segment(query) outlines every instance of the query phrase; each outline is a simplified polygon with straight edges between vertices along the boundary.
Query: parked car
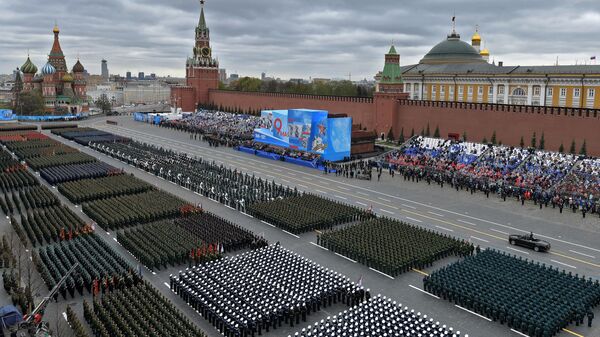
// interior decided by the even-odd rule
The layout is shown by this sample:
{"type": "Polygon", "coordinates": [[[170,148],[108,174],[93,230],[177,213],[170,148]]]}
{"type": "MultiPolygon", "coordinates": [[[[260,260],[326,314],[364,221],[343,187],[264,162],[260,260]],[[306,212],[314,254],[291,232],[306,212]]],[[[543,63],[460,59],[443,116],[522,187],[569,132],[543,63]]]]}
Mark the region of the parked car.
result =
{"type": "Polygon", "coordinates": [[[551,246],[549,242],[535,238],[532,233],[525,235],[521,235],[515,234],[509,235],[509,244],[514,245],[521,246],[527,248],[532,249],[537,252],[543,251],[544,252],[550,250],[551,246]]]}

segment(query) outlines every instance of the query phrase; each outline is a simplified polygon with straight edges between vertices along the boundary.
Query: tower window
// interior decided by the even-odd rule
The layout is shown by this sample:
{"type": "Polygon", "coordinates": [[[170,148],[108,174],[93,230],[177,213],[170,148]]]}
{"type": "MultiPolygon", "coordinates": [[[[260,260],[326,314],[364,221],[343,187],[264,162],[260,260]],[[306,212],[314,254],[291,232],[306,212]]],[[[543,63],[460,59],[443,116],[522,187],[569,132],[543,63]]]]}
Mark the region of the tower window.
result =
{"type": "Polygon", "coordinates": [[[591,88],[589,88],[588,91],[588,98],[594,98],[595,96],[595,89],[591,88]]]}
{"type": "Polygon", "coordinates": [[[566,98],[567,90],[566,88],[565,88],[561,88],[560,91],[560,97],[564,98],[565,96],[566,98]]]}

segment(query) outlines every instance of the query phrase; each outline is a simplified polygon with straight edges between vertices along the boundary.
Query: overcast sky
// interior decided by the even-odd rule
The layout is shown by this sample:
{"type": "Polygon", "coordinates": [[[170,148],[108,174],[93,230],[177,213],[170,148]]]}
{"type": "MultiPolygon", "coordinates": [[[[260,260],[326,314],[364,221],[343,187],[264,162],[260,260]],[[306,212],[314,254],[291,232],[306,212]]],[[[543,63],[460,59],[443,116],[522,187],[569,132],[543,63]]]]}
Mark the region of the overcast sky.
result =
{"type": "MultiPolygon", "coordinates": [[[[588,61],[594,54],[600,59],[600,0],[505,0],[501,1],[443,0],[400,1],[388,0],[362,1],[354,0],[206,0],[205,10],[214,54],[228,73],[257,76],[264,71],[267,75],[284,78],[297,77],[347,78],[350,72],[353,80],[372,77],[383,65],[383,55],[393,40],[403,65],[415,63],[434,45],[444,39],[451,29],[451,17],[456,11],[457,29],[463,40],[469,41],[477,24],[493,59],[512,65],[535,65],[554,64],[558,55],[560,65],[588,61]]],[[[56,20],[61,30],[61,44],[70,68],[78,56],[89,72],[96,74],[100,72],[100,59],[107,58],[110,73],[124,75],[126,71],[153,73],[160,75],[184,76],[185,57],[191,54],[199,15],[199,2],[192,0],[43,0],[1,0],[0,5],[0,73],[7,73],[24,63],[28,49],[33,61],[39,68],[45,63],[52,44],[52,28],[56,20]]]]}

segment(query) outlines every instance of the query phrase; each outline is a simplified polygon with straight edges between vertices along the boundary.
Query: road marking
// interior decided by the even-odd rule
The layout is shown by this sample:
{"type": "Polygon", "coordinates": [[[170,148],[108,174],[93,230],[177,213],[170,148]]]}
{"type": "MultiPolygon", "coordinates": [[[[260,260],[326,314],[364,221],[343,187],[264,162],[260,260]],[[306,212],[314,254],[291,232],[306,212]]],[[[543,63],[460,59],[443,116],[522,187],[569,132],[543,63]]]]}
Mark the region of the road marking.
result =
{"type": "Polygon", "coordinates": [[[354,263],[358,263],[356,261],[349,258],[345,256],[338,253],[335,253],[335,255],[339,256],[354,263]]]}
{"type": "Polygon", "coordinates": [[[66,322],[67,321],[68,323],[68,320],[66,312],[63,312],[62,314],[66,322]]]}
{"type": "Polygon", "coordinates": [[[193,193],[200,196],[202,196],[200,193],[196,192],[193,193]]]}
{"type": "Polygon", "coordinates": [[[440,226],[436,225],[435,227],[437,227],[437,228],[451,232],[455,231],[451,229],[450,229],[440,226]]]}
{"type": "Polygon", "coordinates": [[[486,317],[469,310],[461,306],[457,305],[454,305],[457,307],[463,310],[479,317],[484,319],[488,321],[492,321],[492,320],[486,317]]]}
{"type": "Polygon", "coordinates": [[[429,211],[428,212],[428,213],[439,217],[444,217],[444,215],[429,211]]]}
{"type": "Polygon", "coordinates": [[[391,200],[380,197],[377,198],[386,202],[391,202],[391,200]]]}
{"type": "Polygon", "coordinates": [[[313,242],[311,242],[309,243],[324,250],[328,251],[328,249],[317,244],[313,242]]]}
{"type": "Polygon", "coordinates": [[[344,197],[337,195],[333,195],[336,197],[343,200],[348,200],[346,199],[348,198],[344,197]]]}
{"type": "Polygon", "coordinates": [[[284,172],[280,169],[276,168],[272,168],[273,171],[280,172],[284,172]]]}
{"type": "Polygon", "coordinates": [[[412,209],[416,209],[416,207],[404,204],[400,204],[404,207],[406,207],[412,209]]]}
{"type": "Polygon", "coordinates": [[[166,282],[162,283],[168,288],[170,289],[170,284],[166,282]]]}
{"type": "Polygon", "coordinates": [[[527,337],[529,337],[529,336],[516,330],[511,328],[511,331],[517,334],[527,337]]]}
{"type": "Polygon", "coordinates": [[[393,280],[394,280],[394,277],[393,277],[382,272],[373,268],[369,267],[369,269],[373,271],[383,275],[393,280]]]}
{"type": "Polygon", "coordinates": [[[385,212],[391,214],[396,214],[394,212],[383,209],[380,209],[380,211],[385,212]]]}
{"type": "Polygon", "coordinates": [[[577,269],[577,267],[561,262],[553,259],[552,259],[549,261],[559,264],[575,269],[577,269]]]}
{"type": "Polygon", "coordinates": [[[113,237],[113,239],[115,242],[119,242],[116,240],[118,239],[113,237]]]}
{"type": "Polygon", "coordinates": [[[423,221],[409,217],[406,217],[406,219],[410,220],[415,222],[422,223],[423,221]]]}
{"type": "Polygon", "coordinates": [[[471,238],[482,241],[488,243],[489,243],[489,241],[484,239],[479,238],[474,236],[470,236],[471,238]]]}
{"type": "Polygon", "coordinates": [[[339,186],[338,187],[338,188],[346,191],[350,191],[350,189],[345,187],[339,186]]]}
{"type": "Polygon", "coordinates": [[[355,202],[358,204],[367,207],[365,206],[369,206],[367,204],[357,201],[355,202]]]}
{"type": "Polygon", "coordinates": [[[416,290],[426,294],[433,297],[437,299],[439,299],[439,297],[428,292],[419,288],[409,284],[409,288],[410,287],[416,290]]]}
{"type": "Polygon", "coordinates": [[[276,226],[273,225],[265,221],[261,220],[261,222],[265,224],[275,228],[276,226]]]}
{"type": "Polygon", "coordinates": [[[582,253],[577,251],[571,250],[568,251],[570,252],[584,256],[594,259],[595,259],[595,256],[590,255],[582,253]]]}
{"type": "Polygon", "coordinates": [[[284,232],[288,234],[297,238],[299,238],[299,236],[289,232],[285,230],[281,230],[284,232]]]}
{"type": "Polygon", "coordinates": [[[514,251],[522,253],[527,255],[531,255],[530,254],[529,252],[525,252],[525,251],[510,247],[511,246],[506,246],[506,248],[514,251]]]}
{"type": "Polygon", "coordinates": [[[509,233],[494,229],[490,228],[489,230],[500,233],[505,235],[509,235],[509,233]]]}
{"type": "Polygon", "coordinates": [[[552,251],[548,252],[552,255],[555,255],[575,261],[592,266],[599,268],[600,268],[600,265],[598,264],[597,264],[583,260],[565,255],[563,254],[567,254],[560,251],[552,251]]]}
{"type": "Polygon", "coordinates": [[[152,271],[152,274],[155,275],[156,275],[156,272],[152,271]]]}
{"type": "Polygon", "coordinates": [[[228,205],[223,205],[226,207],[230,209],[235,210],[234,208],[228,205]]]}
{"type": "Polygon", "coordinates": [[[564,328],[562,328],[562,331],[564,331],[578,337],[584,337],[583,335],[576,333],[568,329],[564,328]]]}
{"type": "Polygon", "coordinates": [[[253,216],[248,214],[244,212],[241,212],[242,214],[247,216],[251,218],[255,218],[253,216]]]}
{"type": "Polygon", "coordinates": [[[316,189],[315,191],[323,194],[327,194],[327,192],[320,190],[316,189]]]}
{"type": "Polygon", "coordinates": [[[286,179],[282,179],[280,180],[287,183],[291,183],[292,182],[286,179]]]}
{"type": "Polygon", "coordinates": [[[457,219],[457,221],[470,225],[474,226],[478,226],[474,223],[470,222],[460,219],[457,219]]]}
{"type": "Polygon", "coordinates": [[[303,188],[308,189],[308,186],[300,184],[298,184],[298,186],[303,188]]]}
{"type": "Polygon", "coordinates": [[[358,194],[365,196],[369,196],[369,194],[361,192],[355,192],[358,194]]]}
{"type": "Polygon", "coordinates": [[[418,269],[412,268],[410,269],[415,272],[416,272],[425,276],[429,276],[429,274],[425,272],[418,269]]]}
{"type": "Polygon", "coordinates": [[[298,176],[294,173],[288,172],[286,174],[290,175],[291,176],[298,176]]]}

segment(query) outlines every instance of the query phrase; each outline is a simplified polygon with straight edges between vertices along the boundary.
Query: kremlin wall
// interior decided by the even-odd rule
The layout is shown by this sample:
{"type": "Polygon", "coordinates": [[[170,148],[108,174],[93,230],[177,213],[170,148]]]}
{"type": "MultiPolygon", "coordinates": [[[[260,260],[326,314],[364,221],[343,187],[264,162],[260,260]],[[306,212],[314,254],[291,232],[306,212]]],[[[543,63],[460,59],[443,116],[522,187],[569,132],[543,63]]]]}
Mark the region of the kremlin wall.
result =
{"type": "MultiPolygon", "coordinates": [[[[199,105],[207,104],[245,111],[272,109],[306,108],[326,110],[333,114],[346,114],[353,118],[353,123],[364,129],[387,135],[390,129],[397,138],[402,131],[407,139],[413,130],[417,134],[429,126],[431,132],[439,127],[441,137],[461,137],[464,133],[470,141],[481,142],[484,138],[489,140],[495,131],[497,141],[510,146],[519,146],[522,137],[527,147],[535,131],[538,143],[543,133],[547,150],[557,151],[561,144],[567,152],[574,140],[578,151],[585,140],[588,155],[600,156],[600,112],[597,108],[600,86],[600,66],[569,66],[509,67],[488,63],[489,53],[487,49],[482,51],[460,40],[460,36],[454,31],[421,60],[419,64],[400,67],[400,57],[393,45],[385,56],[383,71],[376,75],[378,86],[373,98],[324,96],[218,90],[218,63],[212,57],[208,29],[202,8],[200,20],[196,30],[196,45],[193,56],[186,62],[187,86],[172,87],[171,103],[191,112],[199,105]],[[404,91],[410,81],[410,90],[404,91]],[[436,98],[432,102],[428,97],[436,98]]],[[[473,40],[479,42],[480,38],[477,32],[473,40]]]]}

